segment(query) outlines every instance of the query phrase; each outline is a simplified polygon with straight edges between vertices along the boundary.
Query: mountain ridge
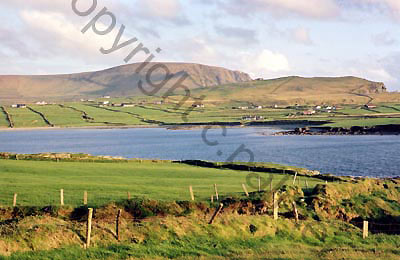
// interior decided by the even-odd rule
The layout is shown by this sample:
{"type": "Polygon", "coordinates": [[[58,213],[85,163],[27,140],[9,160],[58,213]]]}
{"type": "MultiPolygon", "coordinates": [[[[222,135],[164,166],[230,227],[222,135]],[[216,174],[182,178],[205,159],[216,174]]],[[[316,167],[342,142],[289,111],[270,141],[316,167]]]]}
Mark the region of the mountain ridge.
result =
{"type": "MultiPolygon", "coordinates": [[[[143,63],[135,63],[108,68],[103,70],[66,74],[44,75],[8,75],[0,76],[0,97],[1,101],[31,101],[41,98],[46,98],[50,100],[69,100],[76,99],[80,97],[97,97],[102,95],[121,96],[143,95],[137,87],[140,79],[143,79],[144,87],[151,87],[146,82],[145,77],[151,67],[156,64],[163,64],[170,72],[173,76],[165,85],[162,90],[166,91],[171,87],[187,72],[188,77],[183,84],[190,89],[206,87],[213,87],[224,84],[248,81],[252,80],[248,74],[238,71],[231,70],[220,67],[191,63],[177,63],[170,62],[166,63],[150,63],[138,73],[135,72],[143,63]]],[[[165,70],[156,70],[151,73],[151,79],[154,84],[158,84],[164,79],[166,74],[165,70]]]]}
{"type": "MultiPolygon", "coordinates": [[[[320,102],[349,103],[366,103],[381,99],[384,101],[391,100],[399,95],[388,93],[385,84],[381,82],[376,82],[352,76],[334,77],[311,77],[291,76],[267,80],[261,79],[254,80],[246,73],[215,66],[210,66],[202,64],[175,62],[166,62],[164,63],[149,63],[139,73],[135,73],[143,63],[128,64],[94,71],[66,74],[40,75],[8,75],[0,76],[0,102],[4,103],[19,102],[33,102],[43,100],[50,102],[67,101],[100,97],[105,95],[116,97],[141,96],[145,95],[138,89],[138,83],[141,78],[146,83],[146,75],[154,64],[163,64],[173,76],[162,88],[157,95],[161,95],[179,81],[186,73],[188,77],[182,84],[190,89],[193,96],[206,95],[206,102],[228,102],[234,100],[271,104],[312,104],[320,102]]],[[[162,69],[151,72],[153,84],[161,83],[165,77],[165,73],[162,69]]],[[[149,84],[144,84],[144,90],[154,90],[149,84]]]]}

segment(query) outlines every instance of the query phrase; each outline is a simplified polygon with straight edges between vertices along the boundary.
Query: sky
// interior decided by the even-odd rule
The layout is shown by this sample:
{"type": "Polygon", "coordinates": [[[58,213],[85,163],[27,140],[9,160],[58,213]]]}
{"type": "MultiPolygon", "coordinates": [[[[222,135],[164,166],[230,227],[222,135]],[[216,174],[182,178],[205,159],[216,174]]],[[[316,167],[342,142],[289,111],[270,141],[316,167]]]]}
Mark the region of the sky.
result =
{"type": "MultiPolygon", "coordinates": [[[[189,62],[223,67],[248,73],[254,78],[272,78],[295,75],[308,77],[319,76],[356,76],[382,82],[392,91],[400,90],[400,11],[400,0],[96,0],[0,0],[0,74],[57,74],[99,70],[125,64],[124,60],[140,43],[154,55],[154,62],[189,62]],[[113,45],[120,31],[120,43],[136,38],[135,42],[105,55],[101,49],[109,50],[113,45]],[[103,12],[111,12],[117,21],[113,27],[111,17],[103,12]],[[92,24],[95,30],[108,32],[103,35],[95,34],[92,24]],[[73,6],[80,12],[88,11],[83,15],[79,15],[73,10],[73,6]],[[89,24],[88,30],[81,32],[89,24]]],[[[150,56],[140,51],[129,62],[141,62],[150,56]]]]}

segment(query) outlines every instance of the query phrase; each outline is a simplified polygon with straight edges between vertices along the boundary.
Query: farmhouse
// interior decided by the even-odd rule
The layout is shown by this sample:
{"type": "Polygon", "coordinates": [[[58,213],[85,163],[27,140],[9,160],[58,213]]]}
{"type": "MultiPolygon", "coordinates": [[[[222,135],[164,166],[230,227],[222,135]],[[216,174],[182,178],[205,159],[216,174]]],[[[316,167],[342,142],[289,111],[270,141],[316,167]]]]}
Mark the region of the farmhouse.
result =
{"type": "Polygon", "coordinates": [[[197,108],[203,108],[206,106],[203,104],[193,104],[192,107],[197,108]]]}
{"type": "Polygon", "coordinates": [[[262,120],[265,118],[262,116],[244,116],[243,115],[242,120],[249,121],[255,121],[262,120]]]}
{"type": "Polygon", "coordinates": [[[10,107],[15,108],[26,108],[27,107],[26,104],[14,104],[10,107]]]}
{"type": "Polygon", "coordinates": [[[122,103],[121,106],[124,107],[135,107],[135,104],[127,103],[122,103]]]}
{"type": "Polygon", "coordinates": [[[306,110],[308,111],[304,111],[303,114],[304,115],[312,115],[316,113],[316,111],[314,110],[306,110]]]}
{"type": "Polygon", "coordinates": [[[364,107],[368,109],[372,109],[377,108],[377,105],[373,104],[366,104],[364,107]]]}

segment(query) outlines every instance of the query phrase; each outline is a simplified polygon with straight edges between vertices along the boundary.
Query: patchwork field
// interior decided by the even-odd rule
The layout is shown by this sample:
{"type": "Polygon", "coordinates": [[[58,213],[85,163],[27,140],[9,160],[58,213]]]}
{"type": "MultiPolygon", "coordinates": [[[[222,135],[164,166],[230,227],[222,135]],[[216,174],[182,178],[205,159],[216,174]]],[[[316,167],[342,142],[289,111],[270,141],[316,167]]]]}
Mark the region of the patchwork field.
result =
{"type": "MultiPolygon", "coordinates": [[[[339,109],[330,111],[323,109],[317,109],[313,106],[269,107],[256,108],[250,103],[240,102],[218,103],[205,105],[205,107],[193,108],[187,104],[177,108],[175,103],[156,104],[157,98],[147,100],[125,99],[111,99],[109,103],[124,102],[135,102],[135,107],[124,107],[102,106],[93,103],[77,102],[40,106],[36,105],[29,105],[29,108],[17,108],[5,107],[11,116],[15,128],[32,127],[48,127],[52,125],[56,127],[117,126],[153,126],[173,124],[194,123],[211,124],[221,122],[239,124],[257,123],[262,124],[263,122],[280,121],[296,124],[296,121],[322,121],[327,126],[344,127],[348,128],[352,126],[369,126],[393,124],[400,124],[400,103],[387,103],[377,104],[376,108],[367,109],[360,105],[342,105],[339,109]],[[315,110],[315,115],[304,115],[304,111],[315,110]]],[[[0,127],[7,127],[8,123],[4,113],[0,113],[0,127]]]]}

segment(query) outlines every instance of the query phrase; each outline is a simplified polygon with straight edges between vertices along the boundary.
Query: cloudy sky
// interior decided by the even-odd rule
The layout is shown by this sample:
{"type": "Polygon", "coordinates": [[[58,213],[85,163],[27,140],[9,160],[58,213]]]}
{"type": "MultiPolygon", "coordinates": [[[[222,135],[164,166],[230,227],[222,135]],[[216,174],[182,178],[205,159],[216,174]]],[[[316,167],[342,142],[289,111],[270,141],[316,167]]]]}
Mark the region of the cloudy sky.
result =
{"type": "MultiPolygon", "coordinates": [[[[0,0],[0,11],[2,22],[0,26],[0,74],[43,74],[68,73],[102,69],[126,63],[124,59],[140,42],[155,55],[155,61],[193,62],[224,67],[249,73],[253,77],[271,78],[290,75],[311,76],[337,76],[352,75],[385,82],[390,90],[400,90],[400,48],[400,0],[99,0],[94,11],[86,16],[78,16],[72,9],[72,0],[0,0]],[[118,23],[109,34],[96,35],[91,28],[84,33],[80,32],[104,7],[115,15],[118,23]],[[120,43],[136,37],[136,42],[109,54],[101,54],[100,49],[110,49],[123,23],[125,27],[120,43]],[[158,48],[162,49],[160,55],[154,51],[158,48]]],[[[105,14],[96,24],[98,30],[105,30],[112,20],[105,14]]],[[[77,10],[86,11],[92,4],[93,0],[76,0],[77,10]]],[[[147,56],[141,53],[129,62],[143,61],[147,56]]]]}

